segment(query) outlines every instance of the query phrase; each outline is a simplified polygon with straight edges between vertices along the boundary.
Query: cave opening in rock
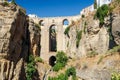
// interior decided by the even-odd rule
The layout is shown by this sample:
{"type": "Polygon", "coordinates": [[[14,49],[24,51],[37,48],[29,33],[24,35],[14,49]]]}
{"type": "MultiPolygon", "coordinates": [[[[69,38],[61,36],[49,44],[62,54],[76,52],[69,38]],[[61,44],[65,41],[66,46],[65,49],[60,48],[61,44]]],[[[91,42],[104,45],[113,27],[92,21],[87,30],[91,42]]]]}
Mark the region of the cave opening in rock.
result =
{"type": "Polygon", "coordinates": [[[53,67],[54,66],[56,61],[56,57],[55,56],[51,56],[49,59],[49,65],[53,67]]]}

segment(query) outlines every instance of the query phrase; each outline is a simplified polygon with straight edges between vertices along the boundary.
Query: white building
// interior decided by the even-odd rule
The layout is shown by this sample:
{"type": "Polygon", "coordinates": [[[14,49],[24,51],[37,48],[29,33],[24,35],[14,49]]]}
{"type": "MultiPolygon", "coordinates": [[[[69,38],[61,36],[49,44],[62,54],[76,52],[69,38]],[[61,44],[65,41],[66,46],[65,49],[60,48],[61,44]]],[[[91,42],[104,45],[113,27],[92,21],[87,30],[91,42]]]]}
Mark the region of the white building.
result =
{"type": "Polygon", "coordinates": [[[28,14],[29,17],[33,18],[37,18],[37,15],[33,14],[28,14]]]}
{"type": "MultiPolygon", "coordinates": [[[[80,13],[81,15],[85,15],[86,16],[90,13],[94,11],[94,4],[90,6],[83,9],[82,10],[80,13]]],[[[113,1],[111,0],[96,0],[97,6],[98,7],[100,7],[105,4],[109,4],[113,1]]]]}
{"type": "Polygon", "coordinates": [[[97,4],[97,7],[100,7],[105,4],[109,4],[113,1],[111,0],[96,0],[97,4]]]}

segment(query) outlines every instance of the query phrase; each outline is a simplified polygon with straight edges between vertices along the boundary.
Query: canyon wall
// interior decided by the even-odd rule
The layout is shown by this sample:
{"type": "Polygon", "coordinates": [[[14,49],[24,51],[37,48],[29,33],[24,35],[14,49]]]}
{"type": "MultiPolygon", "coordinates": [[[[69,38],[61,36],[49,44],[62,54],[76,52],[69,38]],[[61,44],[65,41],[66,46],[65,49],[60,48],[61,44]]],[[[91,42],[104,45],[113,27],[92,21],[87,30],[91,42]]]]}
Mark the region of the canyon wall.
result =
{"type": "Polygon", "coordinates": [[[78,57],[85,56],[91,54],[103,54],[107,52],[108,50],[113,48],[114,46],[119,45],[120,45],[120,33],[119,28],[120,28],[119,24],[120,22],[120,18],[119,14],[114,13],[110,16],[106,17],[104,22],[106,23],[101,27],[100,28],[99,21],[99,20],[94,19],[94,15],[93,14],[89,14],[89,16],[82,18],[77,22],[74,22],[73,25],[68,26],[70,27],[70,28],[68,32],[69,38],[66,34],[66,51],[68,56],[73,57],[78,57]],[[79,42],[76,41],[78,40],[77,36],[80,36],[79,42]],[[111,31],[109,30],[111,27],[111,31]],[[113,19],[112,20],[112,21],[109,20],[113,19]]]}

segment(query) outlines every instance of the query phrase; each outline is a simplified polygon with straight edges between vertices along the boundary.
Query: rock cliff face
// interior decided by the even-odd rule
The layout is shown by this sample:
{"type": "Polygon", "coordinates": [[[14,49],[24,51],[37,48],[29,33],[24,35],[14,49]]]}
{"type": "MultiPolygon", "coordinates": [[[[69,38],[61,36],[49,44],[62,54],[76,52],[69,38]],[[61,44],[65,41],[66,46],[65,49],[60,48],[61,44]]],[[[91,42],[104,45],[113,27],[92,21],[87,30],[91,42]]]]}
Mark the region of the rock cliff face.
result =
{"type": "Polygon", "coordinates": [[[70,38],[67,38],[69,45],[67,45],[67,49],[68,53],[73,54],[71,55],[70,56],[80,57],[89,53],[93,52],[98,54],[103,53],[104,53],[108,50],[109,46],[109,37],[108,28],[106,27],[101,27],[100,29],[99,25],[99,21],[98,20],[94,20],[93,17],[94,16],[90,16],[86,18],[82,18],[81,21],[78,22],[80,23],[75,26],[71,26],[70,29],[69,34],[70,38]],[[79,35],[82,37],[79,39],[79,43],[77,43],[77,35],[79,35]],[[80,33],[81,31],[81,35],[80,33]],[[79,46],[76,46],[77,45],[79,46]]]}
{"type": "Polygon", "coordinates": [[[120,15],[115,15],[113,19],[112,29],[112,33],[114,37],[114,41],[115,41],[117,45],[120,45],[120,15]]]}
{"type": "Polygon", "coordinates": [[[31,53],[35,56],[40,56],[40,41],[41,37],[40,32],[40,28],[38,24],[34,23],[35,22],[31,19],[29,19],[29,25],[30,39],[30,53],[31,53]]]}
{"type": "Polygon", "coordinates": [[[26,79],[25,74],[25,61],[27,60],[28,56],[30,53],[34,55],[34,56],[38,56],[40,52],[40,30],[39,26],[32,21],[32,20],[27,17],[24,9],[18,6],[12,4],[4,5],[0,4],[0,80],[24,80],[26,79]]]}
{"type": "Polygon", "coordinates": [[[95,19],[94,20],[94,15],[93,15],[94,13],[89,15],[89,16],[82,18],[79,21],[75,22],[71,25],[70,24],[70,29],[68,33],[69,33],[69,37],[66,36],[66,47],[68,55],[68,56],[73,57],[79,57],[89,54],[100,54],[105,53],[110,49],[117,45],[120,45],[120,16],[119,14],[115,14],[113,11],[113,14],[108,16],[109,17],[106,17],[104,22],[106,23],[101,27],[99,25],[99,21],[95,19]],[[81,36],[79,40],[77,37],[77,35],[81,36]],[[80,40],[79,41],[79,42],[76,41],[80,40]],[[79,46],[76,46],[77,45],[79,46]]]}
{"type": "Polygon", "coordinates": [[[0,46],[1,44],[0,49],[0,80],[24,80],[25,78],[25,77],[21,75],[25,75],[24,68],[24,62],[28,54],[29,47],[28,46],[28,38],[27,33],[28,35],[27,28],[27,22],[25,12],[23,9],[18,6],[11,4],[7,6],[4,6],[0,5],[0,46]]]}

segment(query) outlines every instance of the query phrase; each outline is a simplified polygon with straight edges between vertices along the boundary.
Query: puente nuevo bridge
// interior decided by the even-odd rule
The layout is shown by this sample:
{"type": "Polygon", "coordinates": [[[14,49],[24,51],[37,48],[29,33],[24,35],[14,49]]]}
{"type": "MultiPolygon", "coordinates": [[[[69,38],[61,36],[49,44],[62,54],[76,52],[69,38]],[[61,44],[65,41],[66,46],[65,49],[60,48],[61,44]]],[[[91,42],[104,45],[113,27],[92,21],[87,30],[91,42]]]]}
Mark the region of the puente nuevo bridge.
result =
{"type": "MultiPolygon", "coordinates": [[[[82,10],[79,15],[72,16],[58,17],[48,17],[44,18],[38,17],[30,17],[35,23],[40,24],[41,30],[41,43],[40,41],[41,46],[41,50],[40,54],[41,58],[48,59],[51,55],[55,55],[54,53],[58,51],[62,51],[66,52],[66,46],[67,44],[66,39],[66,35],[65,37],[64,32],[66,28],[67,27],[73,22],[71,21],[76,21],[80,19],[81,17],[81,15],[85,15],[86,16],[90,13],[94,11],[94,4],[82,10]]],[[[112,1],[110,0],[96,0],[96,2],[99,7],[104,4],[108,4],[112,1]]],[[[5,2],[9,0],[0,0],[0,3],[4,3],[5,2]]]]}
{"type": "Polygon", "coordinates": [[[31,19],[33,19],[35,23],[40,24],[41,28],[41,44],[40,42],[41,46],[41,52],[40,54],[41,58],[47,59],[51,56],[56,54],[54,53],[57,51],[64,51],[65,53],[66,49],[66,45],[65,38],[66,38],[64,34],[65,28],[69,26],[73,20],[74,21],[78,20],[82,17],[79,15],[75,15],[77,16],[73,16],[57,17],[50,17],[44,18],[40,18],[36,17],[31,19]]]}
{"type": "MultiPolygon", "coordinates": [[[[80,19],[82,15],[86,15],[84,16],[90,15],[88,14],[94,11],[94,4],[82,10],[79,15],[73,16],[57,17],[49,17],[41,18],[34,15],[33,17],[29,17],[34,20],[35,23],[40,24],[41,30],[41,43],[40,41],[41,46],[41,50],[40,54],[41,58],[48,60],[50,57],[51,56],[56,54],[54,53],[58,51],[62,51],[66,52],[66,47],[67,43],[66,40],[66,36],[64,34],[65,28],[69,26],[70,25],[72,21],[76,21],[80,19]]],[[[113,0],[96,0],[98,6],[102,6],[104,4],[108,4],[113,0]]]]}

